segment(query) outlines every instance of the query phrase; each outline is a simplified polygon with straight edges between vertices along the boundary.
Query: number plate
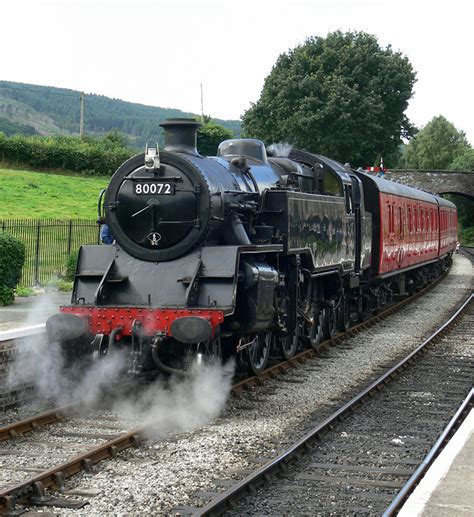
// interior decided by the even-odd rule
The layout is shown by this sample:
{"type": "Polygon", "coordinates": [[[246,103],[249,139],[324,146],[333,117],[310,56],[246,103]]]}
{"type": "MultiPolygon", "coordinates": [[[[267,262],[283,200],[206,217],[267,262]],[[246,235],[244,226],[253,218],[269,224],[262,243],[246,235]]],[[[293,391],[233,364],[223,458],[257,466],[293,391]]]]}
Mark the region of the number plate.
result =
{"type": "Polygon", "coordinates": [[[135,182],[134,185],[134,194],[139,195],[175,195],[175,185],[171,183],[145,182],[135,182]]]}

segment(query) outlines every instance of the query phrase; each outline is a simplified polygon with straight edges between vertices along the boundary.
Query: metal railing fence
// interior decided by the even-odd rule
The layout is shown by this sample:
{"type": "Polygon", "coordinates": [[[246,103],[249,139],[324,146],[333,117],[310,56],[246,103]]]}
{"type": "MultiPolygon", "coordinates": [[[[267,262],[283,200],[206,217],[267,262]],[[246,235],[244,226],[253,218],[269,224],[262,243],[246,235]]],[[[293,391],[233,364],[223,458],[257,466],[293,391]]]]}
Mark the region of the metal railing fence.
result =
{"type": "Polygon", "coordinates": [[[99,244],[99,227],[96,221],[83,219],[71,220],[47,219],[0,219],[0,228],[16,237],[25,244],[26,253],[22,276],[19,285],[25,287],[47,284],[54,276],[59,276],[65,271],[68,258],[72,253],[78,250],[82,244],[99,244]]]}

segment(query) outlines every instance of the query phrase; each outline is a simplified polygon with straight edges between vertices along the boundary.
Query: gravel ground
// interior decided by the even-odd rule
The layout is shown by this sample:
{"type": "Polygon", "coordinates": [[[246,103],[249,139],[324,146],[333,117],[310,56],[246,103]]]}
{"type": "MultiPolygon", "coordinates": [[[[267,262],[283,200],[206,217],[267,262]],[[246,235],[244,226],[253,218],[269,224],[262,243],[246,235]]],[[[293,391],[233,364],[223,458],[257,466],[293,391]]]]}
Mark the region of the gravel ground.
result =
{"type": "Polygon", "coordinates": [[[428,349],[418,360],[381,391],[377,393],[353,414],[335,425],[333,430],[324,435],[322,442],[313,442],[310,450],[287,466],[285,474],[271,478],[271,482],[256,489],[256,493],[240,500],[225,515],[349,515],[382,515],[391,502],[424,458],[471,389],[474,371],[474,308],[472,304],[462,318],[435,346],[428,349]]]}
{"type": "MultiPolygon", "coordinates": [[[[198,492],[217,492],[225,488],[230,479],[240,479],[263,458],[272,457],[328,412],[331,407],[346,399],[360,387],[375,377],[382,369],[413,348],[466,297],[473,284],[472,265],[468,259],[458,255],[448,277],[420,300],[365,332],[349,339],[341,346],[331,350],[322,358],[304,364],[297,370],[267,383],[253,392],[229,400],[222,415],[192,431],[160,433],[160,439],[148,441],[140,450],[130,450],[119,455],[118,459],[101,463],[93,475],[82,474],[67,483],[67,488],[96,489],[101,491],[97,496],[88,498],[87,514],[96,514],[130,512],[160,514],[170,514],[176,507],[193,506],[207,502],[205,495],[200,500],[198,492]]],[[[71,510],[45,508],[44,511],[72,515],[71,510]]],[[[164,411],[160,417],[162,422],[168,417],[164,411]]]]}
{"type": "Polygon", "coordinates": [[[101,410],[101,411],[89,411],[87,417],[74,417],[63,422],[41,428],[33,433],[28,433],[14,440],[9,440],[1,445],[0,466],[0,487],[11,485],[24,479],[25,475],[23,468],[31,475],[54,466],[65,461],[66,459],[82,453],[86,450],[102,443],[118,434],[126,432],[128,428],[123,423],[119,423],[114,415],[101,410]]]}

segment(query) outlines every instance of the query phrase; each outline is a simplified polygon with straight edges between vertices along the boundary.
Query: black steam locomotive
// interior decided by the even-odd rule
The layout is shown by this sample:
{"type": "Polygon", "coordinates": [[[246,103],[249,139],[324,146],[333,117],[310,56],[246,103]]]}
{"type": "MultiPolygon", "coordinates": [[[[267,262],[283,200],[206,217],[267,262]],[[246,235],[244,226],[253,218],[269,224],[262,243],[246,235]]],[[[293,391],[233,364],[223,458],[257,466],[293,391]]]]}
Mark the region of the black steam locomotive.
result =
{"type": "MultiPolygon", "coordinates": [[[[287,157],[269,156],[262,142],[248,138],[221,142],[216,157],[203,157],[196,151],[196,133],[199,125],[195,120],[173,119],[161,124],[165,131],[165,149],[151,148],[125,162],[113,175],[103,201],[106,222],[117,243],[112,245],[84,246],[80,249],[71,305],[61,307],[61,313],[49,319],[46,327],[51,336],[61,340],[69,351],[101,357],[119,349],[129,354],[129,372],[143,374],[182,373],[192,362],[207,357],[227,358],[234,355],[256,375],[264,369],[272,351],[290,359],[301,345],[317,347],[324,336],[330,337],[339,329],[347,329],[352,319],[378,309],[396,294],[403,295],[431,279],[447,265],[454,246],[430,260],[421,257],[416,264],[403,267],[403,261],[387,272],[381,266],[380,257],[384,255],[382,196],[393,197],[395,184],[350,170],[332,159],[293,149],[287,157]]],[[[399,185],[397,195],[427,204],[453,210],[448,201],[399,185]]],[[[409,223],[400,220],[400,227],[409,223]]]]}

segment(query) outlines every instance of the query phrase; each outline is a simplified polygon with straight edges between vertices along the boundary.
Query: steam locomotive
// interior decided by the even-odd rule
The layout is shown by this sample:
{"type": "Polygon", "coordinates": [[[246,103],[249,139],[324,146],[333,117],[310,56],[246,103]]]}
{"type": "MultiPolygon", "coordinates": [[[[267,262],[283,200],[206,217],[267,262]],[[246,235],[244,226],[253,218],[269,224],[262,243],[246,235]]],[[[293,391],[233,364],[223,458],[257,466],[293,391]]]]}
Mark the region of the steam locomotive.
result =
{"type": "Polygon", "coordinates": [[[161,124],[165,131],[165,149],[151,148],[123,163],[111,178],[102,205],[106,222],[115,239],[115,244],[80,247],[71,303],[47,321],[47,332],[75,357],[90,356],[103,358],[119,349],[128,356],[128,371],[134,374],[183,373],[194,362],[208,357],[224,360],[232,356],[257,376],[265,369],[271,353],[291,358],[300,346],[318,347],[321,340],[349,327],[351,322],[381,308],[396,296],[406,296],[435,278],[449,265],[456,243],[456,205],[435,195],[351,169],[331,159],[294,148],[285,156],[271,156],[262,142],[252,139],[234,139],[221,142],[216,157],[203,157],[196,151],[196,133],[200,124],[191,119],[170,119],[161,124]]]}

